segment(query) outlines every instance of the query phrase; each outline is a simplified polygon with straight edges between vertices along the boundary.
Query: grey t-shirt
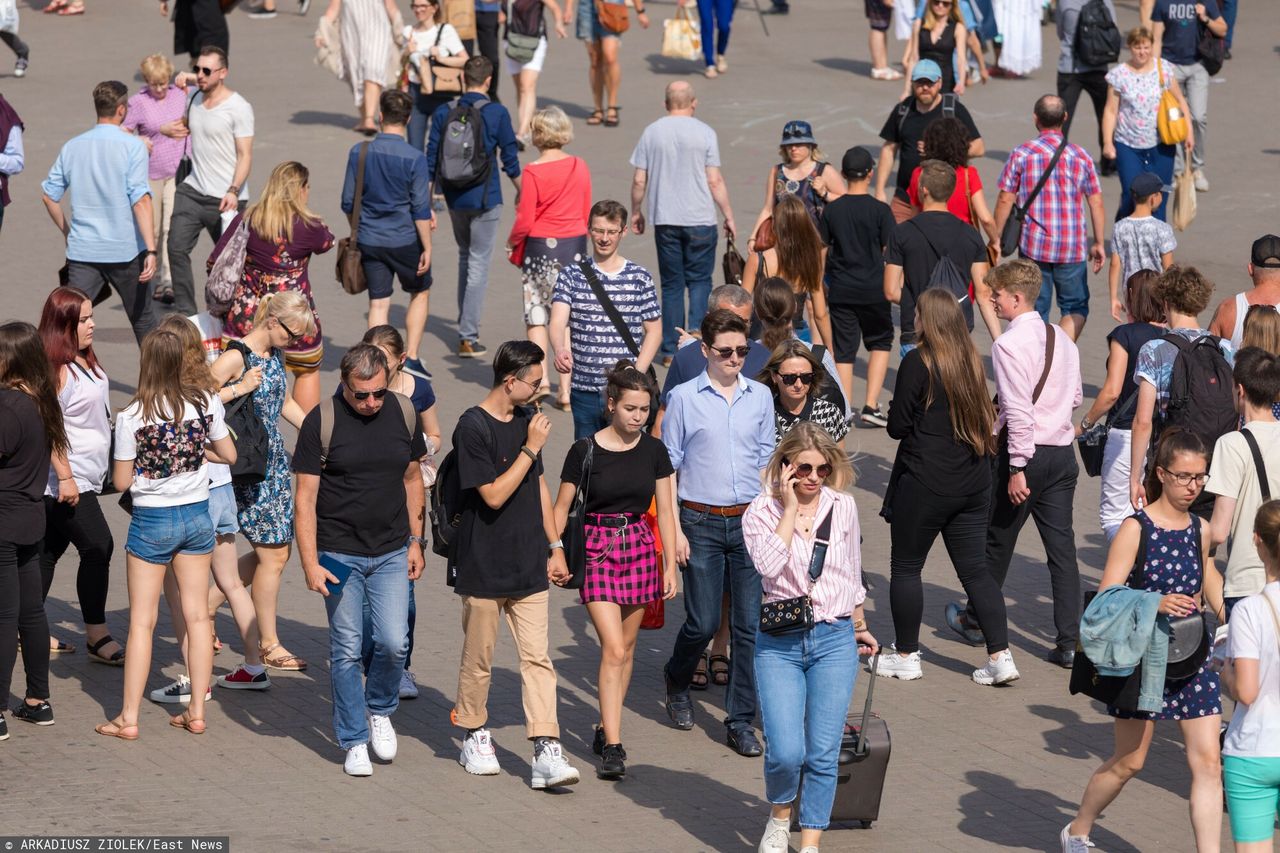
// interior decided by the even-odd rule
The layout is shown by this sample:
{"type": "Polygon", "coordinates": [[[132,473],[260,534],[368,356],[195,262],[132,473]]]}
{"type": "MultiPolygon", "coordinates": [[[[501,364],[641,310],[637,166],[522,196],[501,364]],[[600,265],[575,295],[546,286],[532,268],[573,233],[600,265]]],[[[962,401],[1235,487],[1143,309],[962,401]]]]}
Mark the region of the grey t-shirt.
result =
{"type": "Polygon", "coordinates": [[[1122,285],[1135,273],[1144,269],[1159,273],[1163,270],[1161,255],[1167,252],[1173,252],[1177,245],[1172,226],[1152,216],[1142,218],[1128,217],[1115,223],[1112,238],[1112,251],[1120,256],[1122,271],[1120,280],[1122,285]]]}
{"type": "Polygon", "coordinates": [[[650,124],[642,133],[630,161],[632,166],[647,171],[647,215],[651,225],[704,226],[717,224],[717,213],[706,178],[706,167],[720,167],[717,135],[710,126],[692,116],[665,116],[650,124]]]}
{"type": "MultiPolygon", "coordinates": [[[[1057,69],[1059,73],[1077,73],[1089,71],[1106,70],[1107,66],[1093,66],[1077,63],[1074,54],[1074,45],[1080,12],[1089,0],[1059,0],[1056,20],[1058,37],[1060,42],[1060,54],[1057,69]]],[[[1112,0],[1102,0],[1114,23],[1118,20],[1112,0]]]]}

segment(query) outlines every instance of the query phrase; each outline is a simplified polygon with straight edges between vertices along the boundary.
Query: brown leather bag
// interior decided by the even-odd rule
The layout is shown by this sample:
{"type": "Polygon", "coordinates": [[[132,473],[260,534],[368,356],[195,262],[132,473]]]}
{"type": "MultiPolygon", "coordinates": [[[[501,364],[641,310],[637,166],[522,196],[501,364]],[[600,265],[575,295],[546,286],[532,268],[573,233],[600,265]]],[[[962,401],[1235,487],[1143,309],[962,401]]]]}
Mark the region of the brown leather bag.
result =
{"type": "Polygon", "coordinates": [[[362,142],[360,148],[356,172],[356,183],[350,224],[351,236],[338,240],[336,256],[336,277],[346,292],[355,295],[365,292],[368,288],[361,261],[361,254],[356,242],[361,211],[366,158],[371,142],[362,142]]]}
{"type": "Polygon", "coordinates": [[[594,0],[596,12],[603,30],[607,33],[622,34],[629,28],[629,15],[625,3],[614,3],[603,0],[594,0]]]}

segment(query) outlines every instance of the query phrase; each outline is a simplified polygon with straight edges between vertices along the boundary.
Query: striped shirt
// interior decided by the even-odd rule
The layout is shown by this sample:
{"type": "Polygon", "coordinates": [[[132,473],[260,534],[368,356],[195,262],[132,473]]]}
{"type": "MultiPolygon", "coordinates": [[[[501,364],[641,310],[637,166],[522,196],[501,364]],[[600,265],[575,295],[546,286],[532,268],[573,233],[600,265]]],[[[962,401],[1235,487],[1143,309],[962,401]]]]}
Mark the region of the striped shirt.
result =
{"type": "MultiPolygon", "coordinates": [[[[553,292],[553,303],[564,303],[570,306],[569,331],[573,363],[572,390],[597,391],[605,386],[607,374],[619,359],[636,357],[622,337],[595,295],[580,266],[573,264],[561,268],[553,292]]],[[[661,313],[652,276],[647,270],[627,259],[618,274],[607,274],[591,262],[602,287],[613,303],[639,346],[643,338],[643,323],[661,318],[661,313]]]]}
{"type": "Polygon", "coordinates": [[[809,593],[809,568],[814,542],[794,532],[789,549],[774,531],[782,515],[781,502],[764,492],[753,500],[743,516],[742,531],[747,550],[762,579],[763,602],[773,602],[810,594],[815,620],[829,622],[852,615],[854,608],[865,600],[866,592],[861,579],[860,532],[856,503],[852,495],[823,486],[813,524],[815,531],[829,511],[833,513],[830,540],[820,578],[809,593]]]}
{"type": "Polygon", "coordinates": [[[188,148],[189,137],[176,139],[160,133],[161,126],[183,118],[189,96],[176,86],[170,85],[163,99],[156,99],[147,86],[129,98],[126,117],[123,126],[151,143],[148,176],[150,180],[162,180],[175,177],[178,165],[188,148]]]}
{"type": "MultiPolygon", "coordinates": [[[[1020,240],[1020,254],[1030,260],[1053,264],[1082,262],[1087,258],[1087,248],[1085,198],[1101,192],[1096,170],[1089,154],[1080,145],[1068,144],[1042,190],[1031,205],[1020,240]]],[[[1023,205],[1047,167],[1062,139],[1061,130],[1049,130],[1017,147],[1008,158],[997,184],[1001,191],[1015,194],[1017,205],[1023,205]]]]}

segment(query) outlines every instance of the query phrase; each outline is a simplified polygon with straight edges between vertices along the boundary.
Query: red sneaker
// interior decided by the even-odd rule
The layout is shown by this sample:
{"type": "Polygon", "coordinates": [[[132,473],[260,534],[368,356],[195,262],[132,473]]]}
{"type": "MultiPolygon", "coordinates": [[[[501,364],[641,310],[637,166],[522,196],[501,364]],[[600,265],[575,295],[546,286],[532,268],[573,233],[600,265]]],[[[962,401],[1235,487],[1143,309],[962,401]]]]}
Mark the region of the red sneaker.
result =
{"type": "Polygon", "coordinates": [[[271,680],[265,671],[256,675],[250,674],[244,665],[240,665],[229,675],[219,676],[216,680],[218,686],[231,689],[252,690],[265,690],[271,687],[271,680]]]}

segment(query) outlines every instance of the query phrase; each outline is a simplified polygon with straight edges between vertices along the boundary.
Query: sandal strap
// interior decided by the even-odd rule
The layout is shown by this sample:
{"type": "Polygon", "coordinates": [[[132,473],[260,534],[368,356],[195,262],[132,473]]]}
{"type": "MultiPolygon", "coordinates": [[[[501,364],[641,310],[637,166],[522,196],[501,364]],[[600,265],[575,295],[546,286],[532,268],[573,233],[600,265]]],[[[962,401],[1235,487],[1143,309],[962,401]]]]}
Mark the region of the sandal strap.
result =
{"type": "Polygon", "coordinates": [[[87,643],[87,650],[91,653],[105,658],[105,656],[99,654],[99,650],[108,643],[116,642],[112,636],[109,634],[93,643],[87,643]]]}

